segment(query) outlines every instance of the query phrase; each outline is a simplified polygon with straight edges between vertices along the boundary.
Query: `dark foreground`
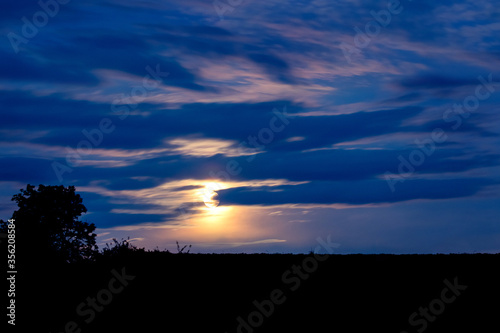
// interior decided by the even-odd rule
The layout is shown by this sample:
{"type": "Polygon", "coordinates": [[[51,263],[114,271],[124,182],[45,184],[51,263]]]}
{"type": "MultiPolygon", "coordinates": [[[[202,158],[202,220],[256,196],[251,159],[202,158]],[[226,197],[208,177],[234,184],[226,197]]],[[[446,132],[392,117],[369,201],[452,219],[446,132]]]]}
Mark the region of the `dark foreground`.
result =
{"type": "Polygon", "coordinates": [[[39,332],[298,332],[484,332],[499,331],[500,297],[499,255],[332,255],[328,256],[272,254],[238,255],[167,254],[169,253],[138,253],[128,257],[103,260],[93,264],[48,267],[42,263],[31,272],[18,272],[16,303],[16,328],[26,327],[39,332]]]}

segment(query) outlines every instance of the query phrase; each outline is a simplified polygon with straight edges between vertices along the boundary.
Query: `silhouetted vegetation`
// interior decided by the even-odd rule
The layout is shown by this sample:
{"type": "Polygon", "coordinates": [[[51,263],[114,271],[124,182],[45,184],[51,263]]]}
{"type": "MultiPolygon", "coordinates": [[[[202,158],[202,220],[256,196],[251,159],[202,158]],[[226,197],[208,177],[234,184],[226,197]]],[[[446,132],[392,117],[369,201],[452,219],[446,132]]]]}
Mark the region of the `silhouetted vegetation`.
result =
{"type": "MultiPolygon", "coordinates": [[[[83,260],[93,261],[101,257],[109,259],[123,259],[137,253],[151,252],[158,253],[164,252],[170,254],[169,250],[160,251],[158,247],[151,251],[147,251],[132,244],[129,237],[120,241],[115,238],[112,239],[113,243],[109,243],[99,252],[96,244],[94,231],[97,227],[92,223],[79,221],[78,217],[87,211],[79,194],[75,194],[75,186],[49,186],[39,185],[38,189],[28,184],[26,189],[21,189],[19,194],[15,194],[12,199],[18,204],[19,209],[14,212],[12,216],[15,220],[17,239],[23,245],[18,247],[26,256],[26,260],[33,262],[42,256],[46,260],[57,262],[75,263],[83,260]]],[[[176,242],[178,254],[186,254],[190,253],[192,245],[180,246],[179,242],[176,242]]],[[[0,233],[7,233],[8,222],[0,220],[0,233]]]]}
{"type": "MultiPolygon", "coordinates": [[[[82,199],[79,194],[75,194],[75,186],[49,186],[39,185],[38,189],[28,184],[26,189],[21,189],[19,194],[13,196],[12,201],[16,201],[18,208],[11,217],[15,220],[16,236],[19,252],[26,255],[26,260],[40,258],[47,260],[63,262],[77,262],[83,260],[94,260],[98,252],[94,231],[96,227],[93,223],[78,221],[79,217],[88,210],[82,203],[82,199]]],[[[2,221],[0,228],[4,233],[8,224],[2,221]]]]}
{"type": "Polygon", "coordinates": [[[176,241],[177,246],[178,254],[188,254],[190,252],[191,246],[190,244],[188,248],[189,249],[185,252],[184,252],[186,248],[189,245],[184,245],[183,247],[180,246],[178,241],[176,241]]]}
{"type": "Polygon", "coordinates": [[[138,248],[130,242],[130,238],[120,240],[119,242],[116,238],[113,238],[113,244],[107,243],[105,248],[103,248],[102,253],[103,256],[111,257],[115,257],[126,256],[136,252],[142,252],[146,251],[142,248],[138,248]]]}

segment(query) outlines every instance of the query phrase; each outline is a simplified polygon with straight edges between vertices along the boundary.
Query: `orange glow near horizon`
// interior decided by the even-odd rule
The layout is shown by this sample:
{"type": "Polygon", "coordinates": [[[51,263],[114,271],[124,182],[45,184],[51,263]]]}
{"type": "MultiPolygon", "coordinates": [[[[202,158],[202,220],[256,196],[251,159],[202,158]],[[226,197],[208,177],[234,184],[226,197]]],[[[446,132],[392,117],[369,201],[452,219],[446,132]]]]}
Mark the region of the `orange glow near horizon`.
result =
{"type": "Polygon", "coordinates": [[[185,219],[178,227],[174,226],[166,228],[161,228],[137,230],[134,232],[145,239],[137,245],[153,247],[157,245],[164,244],[175,250],[174,246],[176,239],[181,243],[197,245],[200,249],[216,244],[226,248],[237,248],[231,244],[257,241],[262,239],[277,238],[276,231],[265,217],[267,213],[256,219],[254,214],[261,209],[255,207],[233,206],[219,206],[215,208],[201,207],[197,213],[185,219]]]}
{"type": "MultiPolygon", "coordinates": [[[[260,242],[284,242],[286,233],[283,229],[286,225],[279,221],[279,217],[270,213],[276,208],[256,206],[226,205],[217,198],[217,191],[234,187],[275,186],[292,183],[282,179],[220,182],[210,179],[202,180],[192,179],[168,182],[146,190],[136,191],[130,190],[117,193],[106,192],[104,188],[94,186],[92,190],[124,199],[134,198],[146,203],[155,204],[163,207],[148,212],[152,214],[170,214],[183,204],[188,204],[186,213],[178,215],[174,220],[162,222],[148,222],[132,226],[122,226],[101,230],[104,232],[111,233],[119,237],[127,237],[132,231],[137,241],[136,245],[150,248],[166,246],[175,251],[175,241],[182,243],[197,244],[200,248],[209,247],[215,244],[221,248],[235,248],[242,244],[260,242]]],[[[135,209],[121,209],[113,212],[125,214],[139,214],[135,209]]]]}

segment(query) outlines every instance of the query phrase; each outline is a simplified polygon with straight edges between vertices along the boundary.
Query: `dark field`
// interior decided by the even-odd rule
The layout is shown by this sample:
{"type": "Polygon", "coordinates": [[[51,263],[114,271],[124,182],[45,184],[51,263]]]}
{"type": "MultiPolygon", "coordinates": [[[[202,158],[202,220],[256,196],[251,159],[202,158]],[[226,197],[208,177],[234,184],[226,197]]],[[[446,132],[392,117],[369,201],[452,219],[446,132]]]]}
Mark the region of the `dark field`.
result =
{"type": "Polygon", "coordinates": [[[322,257],[318,255],[264,254],[178,254],[146,252],[133,254],[126,257],[100,260],[96,263],[47,267],[42,263],[31,272],[18,273],[16,328],[27,327],[36,328],[36,332],[127,332],[401,332],[486,332],[499,330],[499,255],[333,255],[322,257]]]}

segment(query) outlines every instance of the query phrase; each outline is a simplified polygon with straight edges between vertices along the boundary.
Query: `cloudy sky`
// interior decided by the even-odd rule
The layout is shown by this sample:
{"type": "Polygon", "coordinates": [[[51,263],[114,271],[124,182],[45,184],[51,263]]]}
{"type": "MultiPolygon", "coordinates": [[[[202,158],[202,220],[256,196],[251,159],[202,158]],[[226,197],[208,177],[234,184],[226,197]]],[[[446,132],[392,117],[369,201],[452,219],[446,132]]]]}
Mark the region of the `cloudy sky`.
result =
{"type": "Polygon", "coordinates": [[[1,154],[0,185],[0,218],[8,219],[16,208],[9,199],[27,185],[75,185],[89,211],[81,219],[97,224],[99,245],[113,238],[132,238],[137,246],[175,250],[175,242],[193,245],[193,252],[305,252],[316,248],[319,236],[339,244],[338,253],[377,253],[500,252],[500,156],[499,152],[500,116],[500,11],[493,1],[306,1],[188,0],[166,1],[102,0],[96,1],[5,1],[0,12],[2,22],[0,48],[0,136],[1,154]]]}

